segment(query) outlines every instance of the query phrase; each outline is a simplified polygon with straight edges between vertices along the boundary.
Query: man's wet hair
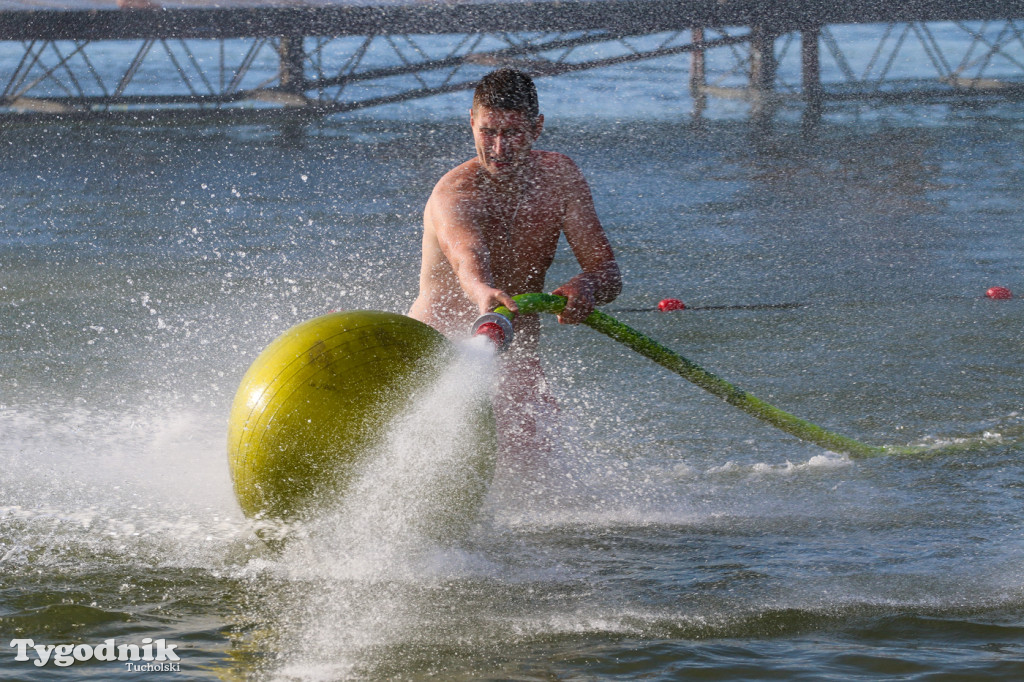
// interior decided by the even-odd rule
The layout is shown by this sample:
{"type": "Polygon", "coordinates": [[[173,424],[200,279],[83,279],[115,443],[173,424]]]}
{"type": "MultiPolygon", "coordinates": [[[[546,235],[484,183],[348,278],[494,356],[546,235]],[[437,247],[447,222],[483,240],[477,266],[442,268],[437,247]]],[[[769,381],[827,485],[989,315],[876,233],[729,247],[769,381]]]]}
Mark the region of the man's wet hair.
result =
{"type": "Polygon", "coordinates": [[[539,106],[536,88],[531,77],[522,71],[509,67],[504,67],[490,73],[483,77],[476,87],[473,100],[473,108],[483,107],[523,113],[532,119],[539,117],[539,106]]]}

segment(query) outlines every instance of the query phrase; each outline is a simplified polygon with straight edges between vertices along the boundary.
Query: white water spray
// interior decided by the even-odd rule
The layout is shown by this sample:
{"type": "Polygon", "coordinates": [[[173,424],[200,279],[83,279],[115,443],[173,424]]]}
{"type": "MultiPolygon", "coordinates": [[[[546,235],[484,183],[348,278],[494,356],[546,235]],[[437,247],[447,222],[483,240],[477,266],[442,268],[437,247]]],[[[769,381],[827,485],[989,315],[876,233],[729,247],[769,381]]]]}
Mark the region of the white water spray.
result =
{"type": "Polygon", "coordinates": [[[471,569],[474,560],[458,543],[474,522],[493,470],[493,447],[481,447],[481,441],[494,438],[493,427],[488,415],[495,365],[493,349],[481,338],[462,345],[454,362],[406,413],[394,419],[380,449],[368,457],[336,507],[307,525],[307,537],[288,546],[278,567],[286,574],[287,586],[278,603],[268,604],[281,624],[278,647],[285,659],[274,674],[287,679],[336,679],[357,673],[371,662],[388,658],[379,651],[411,642],[423,630],[424,608],[417,600],[422,586],[471,569]]]}

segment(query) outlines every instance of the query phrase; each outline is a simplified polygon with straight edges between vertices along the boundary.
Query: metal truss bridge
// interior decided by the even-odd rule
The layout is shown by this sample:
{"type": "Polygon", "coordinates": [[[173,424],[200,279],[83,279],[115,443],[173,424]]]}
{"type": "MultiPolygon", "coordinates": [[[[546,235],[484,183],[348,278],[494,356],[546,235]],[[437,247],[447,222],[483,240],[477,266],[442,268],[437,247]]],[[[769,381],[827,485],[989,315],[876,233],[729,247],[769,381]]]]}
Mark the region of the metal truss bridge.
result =
{"type": "Polygon", "coordinates": [[[745,98],[756,108],[795,105],[819,112],[828,102],[853,100],[902,101],[1021,98],[1024,93],[1024,0],[988,0],[971,4],[922,0],[878,8],[878,3],[768,0],[517,0],[466,2],[319,2],[241,0],[213,3],[192,0],[155,6],[151,0],[56,2],[0,1],[0,119],[107,117],[317,117],[473,88],[483,72],[508,63],[543,77],[652,59],[688,59],[690,80],[665,86],[689,89],[698,111],[715,97],[745,98]]]}

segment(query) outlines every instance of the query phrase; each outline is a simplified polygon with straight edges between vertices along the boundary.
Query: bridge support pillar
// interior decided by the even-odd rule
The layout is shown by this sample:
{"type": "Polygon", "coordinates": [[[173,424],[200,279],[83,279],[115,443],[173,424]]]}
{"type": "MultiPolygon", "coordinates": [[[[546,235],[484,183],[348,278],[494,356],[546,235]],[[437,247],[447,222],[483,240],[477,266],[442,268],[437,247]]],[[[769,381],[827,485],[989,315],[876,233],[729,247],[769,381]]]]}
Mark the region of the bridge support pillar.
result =
{"type": "Polygon", "coordinates": [[[691,64],[689,90],[694,102],[694,114],[700,118],[707,106],[706,58],[704,42],[705,38],[703,28],[693,28],[691,34],[691,41],[694,47],[691,53],[691,64]]]}
{"type": "Polygon", "coordinates": [[[771,114],[775,100],[775,87],[778,65],[774,50],[775,41],[778,36],[777,32],[763,25],[754,25],[751,30],[750,57],[750,95],[753,107],[752,113],[757,117],[771,114]]]}
{"type": "Polygon", "coordinates": [[[778,65],[774,51],[774,44],[778,34],[762,25],[755,25],[751,31],[750,62],[750,85],[755,94],[765,97],[770,97],[774,90],[778,65]]]}
{"type": "Polygon", "coordinates": [[[278,49],[279,63],[279,80],[281,92],[305,99],[306,81],[304,67],[305,57],[303,36],[297,35],[295,36],[282,36],[279,41],[278,49]]]}
{"type": "Polygon", "coordinates": [[[801,32],[801,83],[802,93],[805,105],[805,117],[816,119],[821,117],[823,103],[823,91],[821,81],[820,58],[820,26],[805,27],[801,32]]]}

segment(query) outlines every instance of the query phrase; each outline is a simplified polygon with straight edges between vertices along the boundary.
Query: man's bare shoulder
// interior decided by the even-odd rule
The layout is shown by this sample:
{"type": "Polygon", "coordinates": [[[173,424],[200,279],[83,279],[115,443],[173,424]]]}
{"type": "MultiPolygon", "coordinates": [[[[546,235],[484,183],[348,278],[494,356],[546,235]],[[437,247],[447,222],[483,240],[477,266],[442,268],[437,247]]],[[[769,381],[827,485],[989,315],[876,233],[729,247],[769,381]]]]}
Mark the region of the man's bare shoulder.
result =
{"type": "Polygon", "coordinates": [[[570,157],[560,152],[550,151],[534,150],[532,153],[537,161],[546,167],[554,168],[563,167],[569,167],[576,168],[575,164],[570,157]]]}
{"type": "Polygon", "coordinates": [[[433,194],[448,195],[456,194],[463,195],[474,193],[478,186],[478,179],[480,170],[479,163],[476,159],[470,159],[449,171],[436,183],[433,194]]]}
{"type": "Polygon", "coordinates": [[[480,210],[481,200],[479,189],[479,164],[474,159],[461,164],[447,172],[436,184],[426,204],[424,213],[425,223],[428,231],[438,224],[456,216],[468,216],[480,210]]]}
{"type": "Polygon", "coordinates": [[[547,182],[561,183],[578,181],[582,176],[581,171],[572,159],[566,155],[558,152],[548,151],[534,151],[536,165],[544,172],[547,182]]]}

